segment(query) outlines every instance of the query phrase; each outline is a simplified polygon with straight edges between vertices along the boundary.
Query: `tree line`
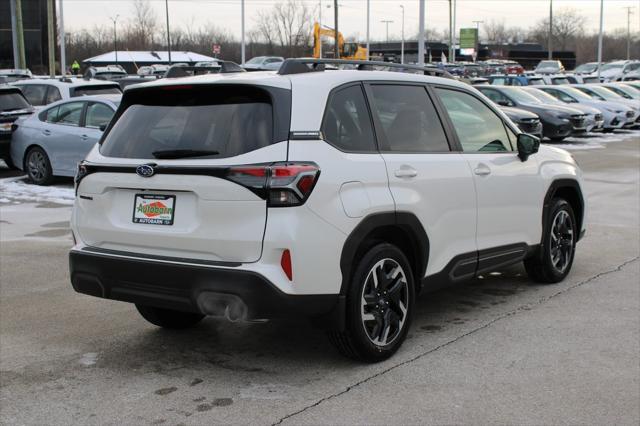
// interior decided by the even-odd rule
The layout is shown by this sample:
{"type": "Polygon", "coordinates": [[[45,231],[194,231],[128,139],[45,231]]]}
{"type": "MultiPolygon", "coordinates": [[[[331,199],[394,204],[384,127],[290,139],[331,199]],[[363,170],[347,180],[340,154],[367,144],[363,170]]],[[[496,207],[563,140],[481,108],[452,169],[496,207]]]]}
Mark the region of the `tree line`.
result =
{"type": "MultiPolygon", "coordinates": [[[[308,2],[297,0],[286,0],[260,12],[245,34],[246,58],[263,55],[271,55],[288,57],[311,56],[313,44],[312,28],[316,13],[315,7],[310,7],[308,2]]],[[[130,17],[125,21],[118,21],[117,40],[118,50],[167,50],[166,28],[163,20],[156,15],[148,0],[132,0],[130,17]]],[[[192,22],[184,27],[170,29],[171,47],[173,51],[191,51],[212,56],[212,45],[220,45],[222,49],[220,57],[240,63],[241,55],[240,40],[227,30],[212,23],[197,26],[192,22]]],[[[575,51],[578,64],[596,60],[597,34],[590,33],[585,29],[586,19],[578,10],[568,8],[554,13],[552,43],[554,51],[575,51]]],[[[68,59],[80,61],[114,49],[114,38],[113,25],[100,25],[66,34],[66,49],[68,59]]],[[[546,47],[548,43],[548,17],[528,29],[507,25],[504,20],[492,20],[484,23],[481,29],[480,42],[495,44],[531,42],[538,43],[546,47]]],[[[605,34],[603,42],[603,60],[608,60],[625,58],[627,42],[626,29],[619,29],[605,34]]],[[[429,29],[425,35],[428,41],[448,42],[448,29],[440,32],[429,29]]],[[[640,41],[636,31],[631,44],[631,57],[640,58],[640,41]]],[[[417,33],[412,38],[417,39],[417,33]]]]}

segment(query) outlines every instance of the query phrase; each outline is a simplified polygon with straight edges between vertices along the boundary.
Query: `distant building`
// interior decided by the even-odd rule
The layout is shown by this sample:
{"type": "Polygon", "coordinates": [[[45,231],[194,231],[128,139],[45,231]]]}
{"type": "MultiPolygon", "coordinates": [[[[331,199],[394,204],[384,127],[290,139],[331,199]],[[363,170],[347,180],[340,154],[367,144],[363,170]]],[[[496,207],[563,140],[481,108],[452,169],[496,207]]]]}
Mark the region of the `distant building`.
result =
{"type": "MultiPolygon", "coordinates": [[[[167,51],[112,51],[82,61],[83,68],[91,66],[101,66],[118,64],[122,66],[128,73],[135,74],[140,67],[156,64],[169,64],[169,56],[167,51]]],[[[171,63],[185,63],[189,65],[193,65],[197,62],[211,61],[215,58],[193,52],[185,51],[171,51],[171,63]]]]}
{"type": "MultiPolygon", "coordinates": [[[[24,35],[26,66],[35,74],[44,74],[48,72],[48,42],[47,19],[47,0],[22,0],[22,12],[24,35]]],[[[14,66],[10,0],[0,0],[0,68],[13,68],[14,66]]],[[[58,2],[53,2],[54,6],[54,22],[56,22],[56,9],[55,4],[58,2]]],[[[58,30],[54,26],[54,32],[58,30]]]]}

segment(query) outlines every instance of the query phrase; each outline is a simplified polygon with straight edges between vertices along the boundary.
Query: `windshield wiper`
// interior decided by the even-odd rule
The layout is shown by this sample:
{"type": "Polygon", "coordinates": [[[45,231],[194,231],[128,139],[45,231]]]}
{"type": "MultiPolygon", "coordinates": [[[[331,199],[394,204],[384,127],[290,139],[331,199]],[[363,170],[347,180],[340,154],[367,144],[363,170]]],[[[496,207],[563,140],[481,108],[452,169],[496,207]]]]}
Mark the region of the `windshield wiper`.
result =
{"type": "Polygon", "coordinates": [[[181,149],[177,149],[173,150],[163,150],[151,152],[153,156],[158,159],[175,159],[206,156],[215,155],[219,155],[219,151],[209,150],[203,150],[181,149]]]}

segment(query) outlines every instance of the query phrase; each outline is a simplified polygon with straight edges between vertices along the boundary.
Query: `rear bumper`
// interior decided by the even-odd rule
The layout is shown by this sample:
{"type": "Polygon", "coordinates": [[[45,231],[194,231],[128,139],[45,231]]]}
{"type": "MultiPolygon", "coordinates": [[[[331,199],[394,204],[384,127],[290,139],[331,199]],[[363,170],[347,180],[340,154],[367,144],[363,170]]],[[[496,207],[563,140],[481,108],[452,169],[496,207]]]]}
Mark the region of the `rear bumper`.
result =
{"type": "Polygon", "coordinates": [[[306,317],[323,319],[321,324],[333,328],[338,327],[342,320],[341,314],[344,310],[344,297],[339,295],[291,295],[282,292],[263,276],[254,272],[232,268],[223,268],[118,257],[72,249],[69,255],[71,283],[75,291],[97,297],[176,310],[223,317],[227,308],[242,313],[241,317],[245,319],[262,319],[306,317]]]}

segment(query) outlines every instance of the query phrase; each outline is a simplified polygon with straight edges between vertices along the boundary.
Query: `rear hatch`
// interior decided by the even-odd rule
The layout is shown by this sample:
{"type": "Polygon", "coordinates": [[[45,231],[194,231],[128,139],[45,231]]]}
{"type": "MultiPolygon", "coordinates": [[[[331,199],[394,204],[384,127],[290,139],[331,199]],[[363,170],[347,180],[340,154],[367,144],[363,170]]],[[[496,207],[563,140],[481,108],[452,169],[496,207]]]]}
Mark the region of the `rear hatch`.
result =
{"type": "Polygon", "coordinates": [[[144,255],[218,262],[252,262],[260,259],[267,214],[266,182],[273,164],[286,161],[291,100],[289,88],[240,84],[185,85],[177,84],[127,90],[120,106],[100,145],[80,167],[76,178],[78,194],[74,220],[76,232],[83,243],[97,250],[118,251],[144,255]]]}

